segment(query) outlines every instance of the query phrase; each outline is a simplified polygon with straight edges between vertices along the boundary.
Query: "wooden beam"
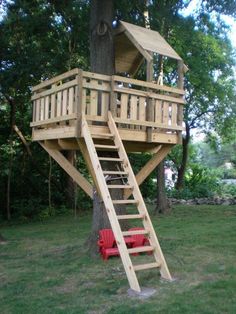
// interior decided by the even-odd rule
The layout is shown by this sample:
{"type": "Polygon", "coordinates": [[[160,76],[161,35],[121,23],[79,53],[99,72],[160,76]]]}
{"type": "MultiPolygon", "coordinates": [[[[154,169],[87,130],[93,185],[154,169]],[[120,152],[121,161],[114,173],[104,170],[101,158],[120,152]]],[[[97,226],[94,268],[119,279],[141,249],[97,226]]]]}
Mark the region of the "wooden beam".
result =
{"type": "Polygon", "coordinates": [[[81,139],[77,139],[77,142],[81,152],[83,156],[89,171],[93,179],[93,181],[95,185],[96,189],[100,196],[101,196],[101,192],[99,188],[99,184],[97,182],[96,175],[93,167],[91,161],[88,150],[85,143],[84,138],[79,138],[81,139]]]}
{"type": "MultiPolygon", "coordinates": [[[[139,186],[143,181],[144,181],[157,166],[166,156],[170,151],[172,149],[173,145],[162,145],[160,148],[154,155],[145,165],[138,173],[136,176],[136,180],[139,186]]],[[[130,196],[132,192],[130,190],[126,190],[124,194],[125,199],[126,199],[130,196]]]]}
{"type": "MultiPolygon", "coordinates": [[[[182,60],[179,60],[178,63],[178,79],[177,84],[178,88],[183,89],[184,87],[184,64],[182,60]]],[[[182,106],[178,106],[177,123],[178,126],[182,125],[183,121],[183,108],[182,106]]],[[[181,144],[182,144],[182,131],[178,132],[178,143],[181,144]]]]}
{"type": "Polygon", "coordinates": [[[60,151],[53,149],[47,147],[44,143],[40,142],[39,143],[48,153],[67,173],[84,191],[92,200],[93,196],[93,190],[92,186],[81,174],[63,155],[60,151]]]}
{"type": "MultiPolygon", "coordinates": [[[[154,103],[153,99],[149,98],[147,101],[147,120],[150,121],[154,121],[154,103]]],[[[153,80],[153,58],[151,61],[147,61],[146,78],[146,79],[148,82],[152,82],[153,80]]],[[[147,127],[147,140],[150,144],[152,141],[152,127],[147,127]]],[[[153,57],[153,54],[152,55],[153,57]]]]}

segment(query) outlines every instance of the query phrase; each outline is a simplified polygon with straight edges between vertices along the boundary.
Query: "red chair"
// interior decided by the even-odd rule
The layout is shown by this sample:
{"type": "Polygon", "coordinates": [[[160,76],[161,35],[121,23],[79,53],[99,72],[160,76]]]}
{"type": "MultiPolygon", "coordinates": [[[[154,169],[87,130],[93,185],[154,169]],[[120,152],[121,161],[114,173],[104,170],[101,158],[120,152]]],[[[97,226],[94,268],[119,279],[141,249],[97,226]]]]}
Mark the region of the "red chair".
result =
{"type": "MultiPolygon", "coordinates": [[[[132,248],[146,246],[144,245],[148,245],[150,244],[148,239],[142,234],[134,234],[136,235],[132,235],[133,240],[134,238],[134,244],[133,242],[132,248]]],[[[144,228],[136,227],[134,228],[130,228],[129,231],[142,230],[144,230],[144,228]]],[[[148,252],[146,253],[148,254],[152,254],[152,251],[148,252]]],[[[137,255],[140,253],[134,253],[131,255],[137,255]]]]}
{"type": "Polygon", "coordinates": [[[119,256],[119,251],[117,247],[113,247],[115,244],[115,238],[112,230],[110,229],[103,229],[99,231],[99,236],[100,238],[98,242],[99,250],[104,260],[107,260],[109,256],[119,256]]]}

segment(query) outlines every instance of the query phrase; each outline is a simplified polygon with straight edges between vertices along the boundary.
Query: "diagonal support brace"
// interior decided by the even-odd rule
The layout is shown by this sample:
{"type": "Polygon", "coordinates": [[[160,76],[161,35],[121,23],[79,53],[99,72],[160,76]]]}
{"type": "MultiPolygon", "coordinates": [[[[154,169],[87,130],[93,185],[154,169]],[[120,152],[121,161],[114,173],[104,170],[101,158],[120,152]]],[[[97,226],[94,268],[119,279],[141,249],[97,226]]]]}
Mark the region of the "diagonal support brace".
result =
{"type": "MultiPolygon", "coordinates": [[[[136,180],[139,186],[140,185],[143,183],[143,182],[158,165],[167,155],[170,151],[172,149],[173,145],[162,145],[161,147],[154,155],[136,175],[136,180]]],[[[124,198],[127,199],[131,195],[132,191],[128,190],[124,192],[124,198]]]]}
{"type": "Polygon", "coordinates": [[[41,142],[39,142],[40,144],[48,153],[64,170],[84,191],[92,200],[93,198],[93,190],[92,186],[81,174],[63,155],[59,150],[49,148],[44,144],[41,142]]]}

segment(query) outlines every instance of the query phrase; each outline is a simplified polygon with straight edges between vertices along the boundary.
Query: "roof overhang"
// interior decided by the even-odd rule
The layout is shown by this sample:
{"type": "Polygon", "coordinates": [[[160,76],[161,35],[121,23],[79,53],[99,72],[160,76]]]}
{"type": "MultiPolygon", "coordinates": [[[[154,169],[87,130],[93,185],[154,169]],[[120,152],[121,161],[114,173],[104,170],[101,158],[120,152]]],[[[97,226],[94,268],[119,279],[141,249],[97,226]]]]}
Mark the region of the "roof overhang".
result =
{"type": "Polygon", "coordinates": [[[126,22],[120,21],[118,27],[115,31],[115,35],[114,39],[115,45],[115,58],[116,72],[126,72],[131,74],[131,75],[135,73],[142,62],[145,59],[150,62],[152,59],[152,53],[156,53],[165,56],[178,60],[182,60],[180,56],[176,52],[158,32],[128,23],[126,22]]]}

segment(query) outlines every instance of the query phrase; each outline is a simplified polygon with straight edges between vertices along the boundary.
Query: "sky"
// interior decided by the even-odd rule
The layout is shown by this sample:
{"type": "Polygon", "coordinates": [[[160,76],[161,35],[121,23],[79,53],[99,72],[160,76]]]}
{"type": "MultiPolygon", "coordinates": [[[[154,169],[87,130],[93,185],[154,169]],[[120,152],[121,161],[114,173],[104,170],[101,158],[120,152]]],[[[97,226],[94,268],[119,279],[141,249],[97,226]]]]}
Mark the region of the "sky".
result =
{"type": "MultiPolygon", "coordinates": [[[[226,24],[230,26],[230,30],[228,34],[232,44],[235,49],[236,47],[236,21],[232,18],[228,16],[222,15],[221,17],[225,22],[226,24]]],[[[192,0],[187,8],[181,11],[181,14],[184,16],[192,15],[199,7],[201,2],[200,0],[192,0]]]]}

